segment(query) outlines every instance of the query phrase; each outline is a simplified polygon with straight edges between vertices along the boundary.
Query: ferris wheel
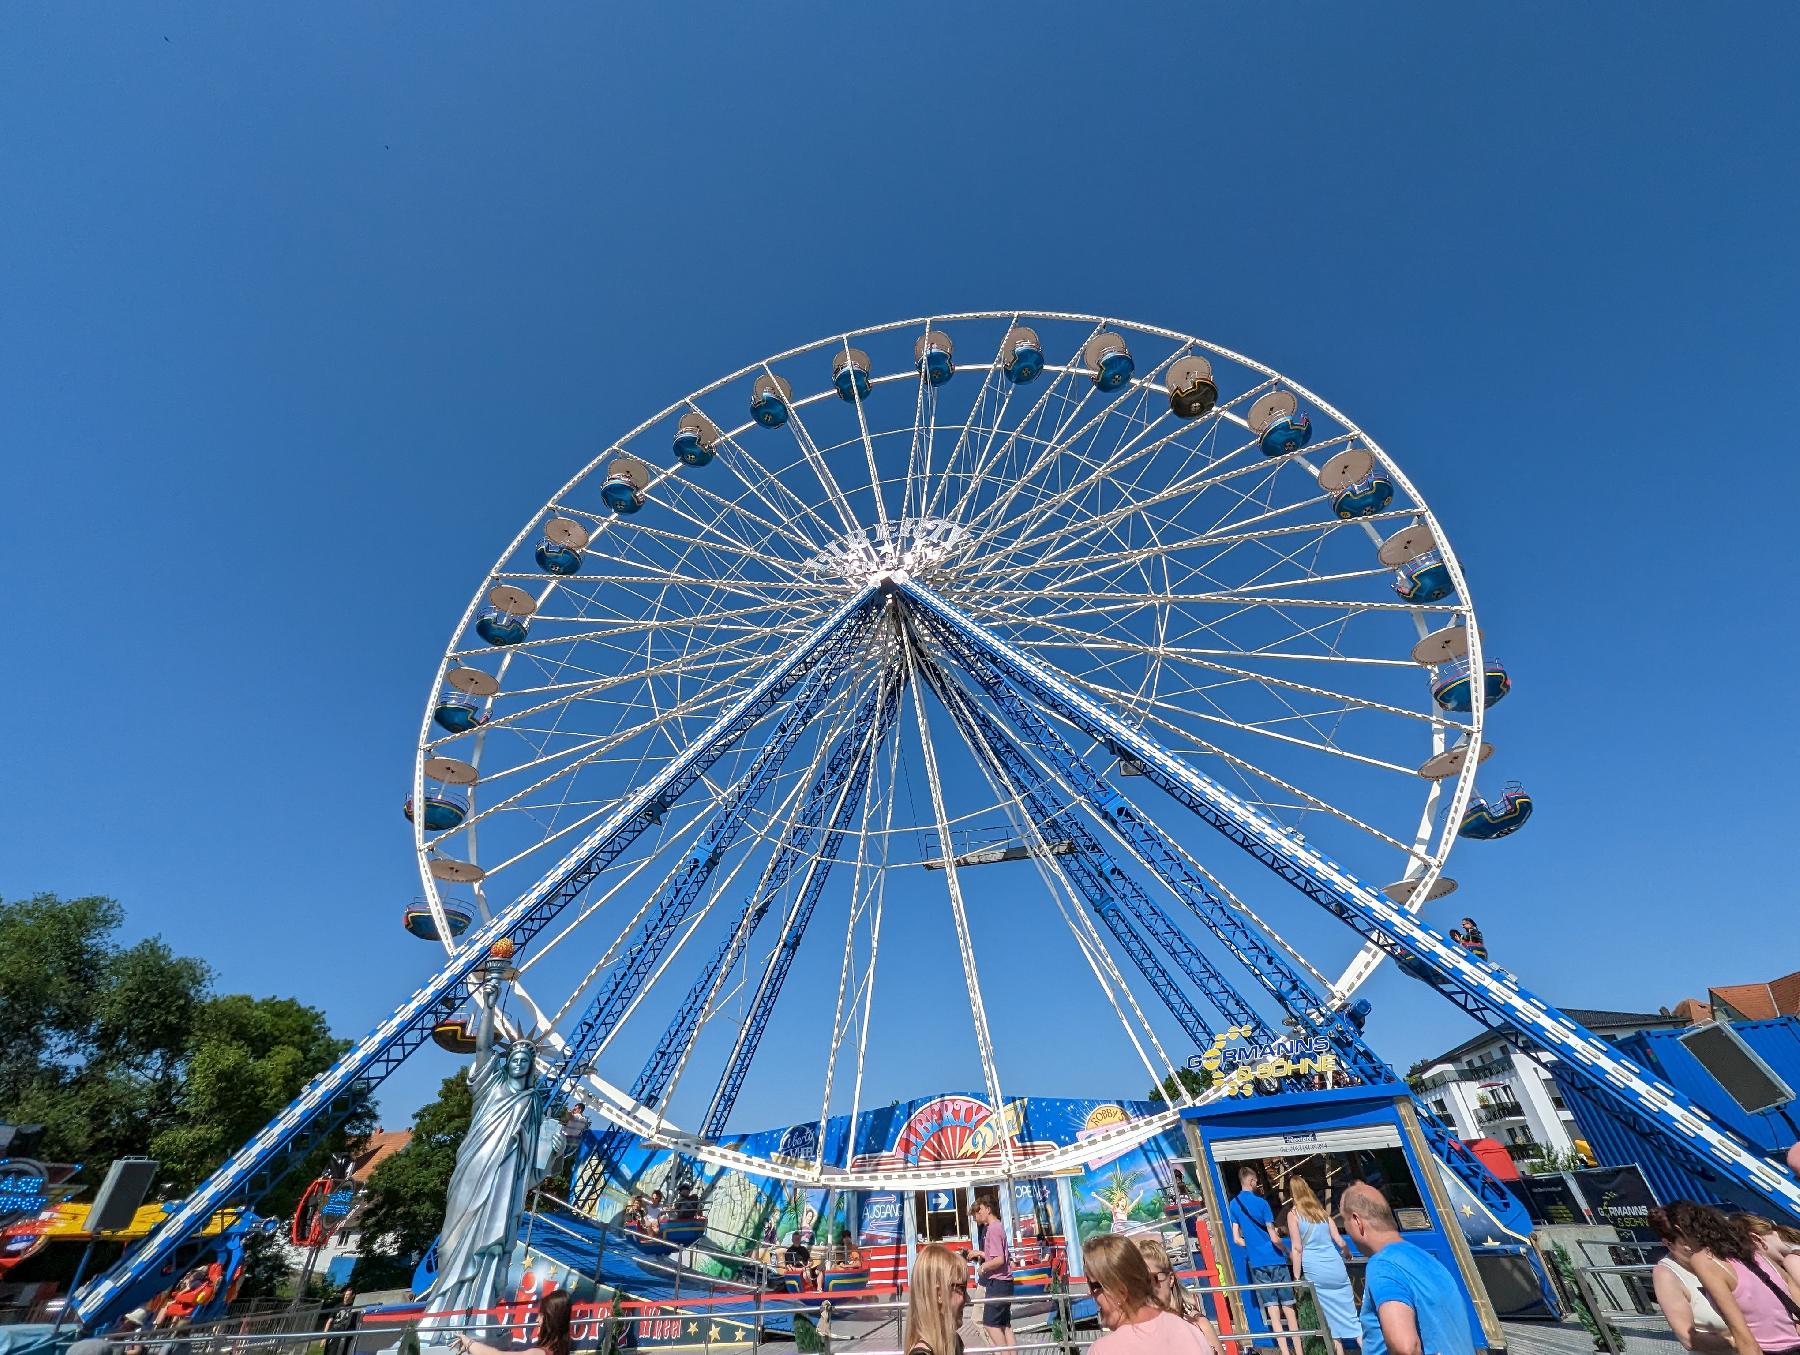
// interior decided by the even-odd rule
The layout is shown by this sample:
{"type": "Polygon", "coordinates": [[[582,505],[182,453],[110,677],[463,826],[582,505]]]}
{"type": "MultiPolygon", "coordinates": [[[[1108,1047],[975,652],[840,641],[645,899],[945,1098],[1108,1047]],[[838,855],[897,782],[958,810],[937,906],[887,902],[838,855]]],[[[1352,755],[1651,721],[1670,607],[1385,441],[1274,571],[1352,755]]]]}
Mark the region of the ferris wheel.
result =
{"type": "MultiPolygon", "coordinates": [[[[1440,523],[1391,455],[1321,396],[1253,359],[1166,329],[1071,314],[975,313],[910,320],[841,334],[752,363],[657,412],[573,471],[506,546],[463,610],[433,680],[406,804],[423,887],[405,925],[457,955],[487,920],[528,896],[568,904],[520,959],[512,1024],[614,1125],[726,1163],[731,1113],[757,1058],[795,1086],[793,1119],[857,1110],[909,1033],[925,974],[932,1002],[966,1007],[969,1059],[992,1100],[1044,1080],[1020,1001],[1116,1024],[1122,1048],[1158,1083],[1218,1029],[1294,1024],[1293,991],[1322,1011],[1345,1009],[1382,960],[1161,801],[1129,750],[1009,699],[1018,690],[896,585],[917,589],[1225,788],[1250,813],[1351,869],[1412,912],[1456,889],[1444,866],[1459,836],[1503,837],[1531,813],[1523,790],[1477,796],[1486,714],[1511,682],[1483,647],[1461,568],[1440,523]],[[570,872],[626,808],[643,821],[604,873],[569,887],[570,872]],[[1116,805],[1157,826],[1161,866],[1121,831],[1116,805]],[[1262,972],[1294,975],[1286,996],[1262,972]]],[[[855,1176],[821,1152],[809,1171],[855,1176]]],[[[447,1021],[439,1042],[459,1048],[467,1030],[447,1021]]]]}

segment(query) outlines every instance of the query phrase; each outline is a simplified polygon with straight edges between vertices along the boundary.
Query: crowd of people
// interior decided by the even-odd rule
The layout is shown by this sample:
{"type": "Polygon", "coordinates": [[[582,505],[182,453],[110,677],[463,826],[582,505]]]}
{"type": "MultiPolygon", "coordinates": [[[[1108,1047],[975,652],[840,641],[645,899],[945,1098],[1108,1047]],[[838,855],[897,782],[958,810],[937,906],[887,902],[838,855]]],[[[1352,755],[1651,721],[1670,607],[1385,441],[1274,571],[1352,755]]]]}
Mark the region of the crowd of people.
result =
{"type": "Polygon", "coordinates": [[[1687,1200],[1649,1211],[1649,1223],[1668,1252],[1653,1269],[1655,1299],[1683,1348],[1708,1355],[1785,1355],[1800,1351],[1800,1231],[1748,1214],[1731,1214],[1687,1200]]]}

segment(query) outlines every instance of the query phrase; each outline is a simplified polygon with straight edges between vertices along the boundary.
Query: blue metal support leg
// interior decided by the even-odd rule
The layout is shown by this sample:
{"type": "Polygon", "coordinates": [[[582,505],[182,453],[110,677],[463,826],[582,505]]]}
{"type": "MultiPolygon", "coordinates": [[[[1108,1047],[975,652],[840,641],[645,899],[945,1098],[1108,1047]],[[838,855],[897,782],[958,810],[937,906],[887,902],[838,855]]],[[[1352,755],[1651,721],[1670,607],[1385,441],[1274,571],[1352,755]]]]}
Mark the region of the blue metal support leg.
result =
{"type": "Polygon", "coordinates": [[[998,638],[921,583],[907,579],[889,585],[945,636],[954,636],[1059,717],[1142,763],[1146,778],[1365,938],[1402,957],[1437,990],[1501,1033],[1515,1034],[1557,1056],[1614,1109],[1653,1128],[1678,1154],[1694,1156],[1793,1217],[1800,1218],[1800,1182],[1738,1140],[1692,1102],[1564,1014],[1521,987],[1512,976],[1457,946],[1313,847],[1285,835],[1278,826],[1026,654],[998,638]]]}
{"type": "Polygon", "coordinates": [[[301,1095],[190,1194],[135,1250],[75,1294],[69,1306],[86,1330],[102,1326],[118,1315],[120,1302],[134,1282],[161,1269],[179,1247],[224,1205],[258,1198],[355,1104],[357,1094],[372,1090],[427,1038],[435,1024],[468,1001],[475,971],[486,961],[489,947],[503,937],[525,945],[610,864],[819,662],[848,629],[866,617],[878,593],[867,587],[786,653],[746,692],[599,825],[537,885],[470,935],[464,948],[399,1007],[305,1089],[301,1095]]]}
{"type": "MultiPolygon", "coordinates": [[[[872,755],[856,764],[853,781],[839,804],[826,837],[815,856],[806,863],[801,889],[778,945],[760,980],[747,1017],[741,1026],[732,1051],[702,1119],[700,1134],[715,1138],[722,1134],[748,1073],[777,1000],[830,873],[837,860],[857,806],[865,794],[876,761],[872,755]]],[[[877,746],[885,742],[899,708],[903,679],[893,681],[883,702],[877,746]]],[[[795,851],[786,864],[781,882],[785,883],[802,854],[795,851]]]]}
{"type": "Polygon", "coordinates": [[[1094,915],[1105,924],[1197,1049],[1210,1047],[1215,1032],[1126,918],[1125,910],[1152,935],[1188,977],[1223,1011],[1239,1007],[1254,1013],[1216,970],[1142,893],[1074,814],[1069,813],[1048,783],[1017,750],[994,719],[974,703],[938,666],[922,656],[919,661],[932,687],[961,730],[971,749],[1000,776],[1046,839],[1062,838],[1074,843],[1074,854],[1057,862],[1094,915]]]}
{"type": "MultiPolygon", "coordinates": [[[[901,685],[900,674],[877,685],[865,696],[808,791],[799,811],[745,903],[733,928],[701,972],[632,1085],[631,1096],[644,1106],[657,1106],[670,1084],[724,975],[735,967],[774,901],[809,848],[829,807],[833,809],[831,838],[826,845],[834,858],[867,787],[871,766],[892,725],[901,685]]],[[[636,1136],[616,1124],[608,1128],[588,1156],[583,1178],[588,1184],[570,1198],[578,1208],[593,1209],[605,1183],[636,1136]]]]}
{"type": "Polygon", "coordinates": [[[672,878],[620,964],[583,1011],[569,1039],[559,1069],[543,1078],[553,1094],[571,1079],[577,1077],[616,1028],[711,877],[722,856],[736,840],[750,811],[760,802],[786,758],[827,699],[849,656],[851,632],[805,678],[766,744],[759,751],[706,832],[696,842],[672,878]]]}

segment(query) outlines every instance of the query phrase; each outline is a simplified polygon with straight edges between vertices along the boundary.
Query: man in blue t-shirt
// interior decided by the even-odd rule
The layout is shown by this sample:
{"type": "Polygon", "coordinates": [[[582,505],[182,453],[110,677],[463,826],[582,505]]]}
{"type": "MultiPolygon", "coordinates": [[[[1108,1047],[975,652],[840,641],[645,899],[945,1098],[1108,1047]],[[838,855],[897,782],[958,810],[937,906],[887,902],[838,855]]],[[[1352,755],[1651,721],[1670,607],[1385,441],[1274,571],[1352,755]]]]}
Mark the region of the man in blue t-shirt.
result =
{"type": "Polygon", "coordinates": [[[1340,1213],[1346,1230],[1359,1249],[1369,1255],[1360,1310],[1364,1355],[1475,1355],[1462,1288],[1452,1275],[1434,1256],[1400,1237],[1394,1213],[1381,1192],[1361,1182],[1345,1190],[1340,1213]]]}
{"type": "Polygon", "coordinates": [[[1249,1273],[1247,1283],[1271,1287],[1254,1289],[1249,1296],[1261,1307],[1270,1332],[1276,1336],[1281,1355],[1300,1355],[1301,1340],[1283,1335],[1298,1328],[1290,1269],[1282,1251],[1283,1243],[1275,1228],[1273,1212],[1260,1193],[1260,1178],[1256,1168],[1246,1165],[1239,1169],[1240,1189],[1228,1210],[1234,1244],[1244,1250],[1249,1273]]]}

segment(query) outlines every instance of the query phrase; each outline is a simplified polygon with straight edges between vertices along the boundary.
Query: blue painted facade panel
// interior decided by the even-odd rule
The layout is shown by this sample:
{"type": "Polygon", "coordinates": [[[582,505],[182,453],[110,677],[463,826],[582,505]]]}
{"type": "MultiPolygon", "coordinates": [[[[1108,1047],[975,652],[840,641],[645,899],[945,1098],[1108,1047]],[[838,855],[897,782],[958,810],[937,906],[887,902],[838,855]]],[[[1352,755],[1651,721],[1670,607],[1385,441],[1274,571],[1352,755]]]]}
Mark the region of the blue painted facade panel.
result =
{"type": "MultiPolygon", "coordinates": [[[[1559,1076],[1556,1083],[1588,1144],[1602,1165],[1638,1164],[1661,1202],[1684,1198],[1766,1213],[1768,1205],[1720,1174],[1703,1175],[1665,1151],[1660,1143],[1649,1141],[1592,1096],[1559,1076]]],[[[1615,1043],[1621,1051],[1680,1090],[1722,1125],[1777,1159],[1800,1135],[1780,1109],[1753,1115],[1743,1111],[1679,1041],[1680,1030],[1640,1031],[1615,1043]]],[[[1734,1023],[1733,1029],[1789,1086],[1800,1088],[1800,1020],[1786,1016],[1777,1020],[1734,1023]]]]}

